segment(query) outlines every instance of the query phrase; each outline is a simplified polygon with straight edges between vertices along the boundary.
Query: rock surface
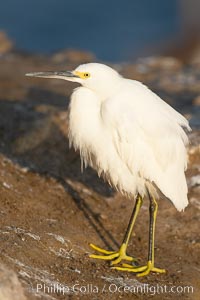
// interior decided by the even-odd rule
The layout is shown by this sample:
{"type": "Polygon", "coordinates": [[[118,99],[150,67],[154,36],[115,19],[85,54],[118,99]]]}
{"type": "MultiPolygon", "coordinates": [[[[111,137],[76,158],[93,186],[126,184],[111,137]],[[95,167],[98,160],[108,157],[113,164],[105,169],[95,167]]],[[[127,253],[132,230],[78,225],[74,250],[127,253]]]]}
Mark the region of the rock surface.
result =
{"type": "MultiPolygon", "coordinates": [[[[190,136],[191,142],[188,150],[189,158],[189,166],[187,174],[190,204],[183,213],[178,213],[172,205],[165,201],[159,201],[159,211],[156,234],[156,265],[168,269],[167,275],[158,275],[152,274],[146,278],[137,279],[133,274],[122,273],[112,270],[107,263],[89,259],[88,254],[92,252],[88,245],[89,241],[108,249],[117,249],[122,238],[134,201],[127,200],[104,184],[90,168],[81,173],[79,155],[68,148],[67,131],[67,107],[70,95],[74,85],[62,81],[25,78],[24,74],[32,71],[73,69],[77,63],[92,58],[91,54],[65,51],[51,56],[46,56],[23,54],[11,52],[0,57],[0,185],[1,192],[0,203],[0,262],[11,270],[10,285],[2,285],[5,290],[12,288],[12,277],[20,289],[21,300],[25,297],[18,280],[24,288],[27,299],[122,299],[145,298],[164,299],[179,299],[180,295],[185,299],[199,299],[200,255],[199,221],[200,215],[200,200],[199,173],[200,167],[199,144],[200,139],[199,128],[200,66],[193,64],[185,66],[175,59],[171,58],[151,57],[132,64],[114,66],[125,76],[142,81],[190,119],[193,130],[190,136]],[[167,292],[160,293],[163,286],[167,286],[167,292]],[[192,287],[193,291],[189,290],[185,287],[192,287]],[[136,291],[136,287],[144,288],[136,291]],[[172,287],[177,290],[171,292],[172,287]]],[[[148,222],[148,202],[145,201],[129,247],[129,252],[139,258],[139,263],[145,263],[147,254],[148,222]]]]}
{"type": "Polygon", "coordinates": [[[20,282],[16,274],[13,270],[9,270],[8,268],[3,265],[0,265],[0,300],[25,300],[27,299],[24,294],[24,291],[20,282]]]}
{"type": "Polygon", "coordinates": [[[6,32],[0,31],[0,55],[7,53],[12,50],[13,46],[13,44],[11,40],[9,39],[5,33],[6,32]]]}

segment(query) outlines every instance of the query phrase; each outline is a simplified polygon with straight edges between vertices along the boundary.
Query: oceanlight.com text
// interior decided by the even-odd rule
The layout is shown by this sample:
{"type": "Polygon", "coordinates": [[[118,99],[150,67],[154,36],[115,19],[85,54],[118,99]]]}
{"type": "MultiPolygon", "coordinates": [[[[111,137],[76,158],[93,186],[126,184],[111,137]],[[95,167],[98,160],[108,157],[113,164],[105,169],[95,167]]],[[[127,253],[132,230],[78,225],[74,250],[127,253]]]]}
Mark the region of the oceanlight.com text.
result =
{"type": "Polygon", "coordinates": [[[190,294],[194,292],[193,286],[189,286],[161,285],[157,284],[157,285],[144,284],[138,285],[118,285],[114,283],[106,284],[102,286],[98,286],[90,283],[88,284],[82,285],[78,283],[70,285],[55,284],[51,285],[46,285],[41,283],[36,285],[36,289],[37,293],[56,294],[68,295],[71,294],[97,294],[101,293],[122,294],[129,294],[127,293],[136,294],[148,294],[152,295],[159,294],[190,294]]]}

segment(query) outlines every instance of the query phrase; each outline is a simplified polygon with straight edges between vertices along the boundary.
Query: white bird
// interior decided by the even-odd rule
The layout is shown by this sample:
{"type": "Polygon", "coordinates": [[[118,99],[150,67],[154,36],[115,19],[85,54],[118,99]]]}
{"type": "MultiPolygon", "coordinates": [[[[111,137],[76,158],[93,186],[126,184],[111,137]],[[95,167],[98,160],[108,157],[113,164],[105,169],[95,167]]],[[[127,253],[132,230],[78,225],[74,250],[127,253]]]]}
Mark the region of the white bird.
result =
{"type": "Polygon", "coordinates": [[[161,195],[171,200],[178,211],[184,210],[188,203],[185,173],[187,166],[187,154],[186,147],[188,140],[185,130],[191,130],[187,121],[184,117],[165,102],[157,95],[140,82],[124,78],[113,69],[105,65],[97,63],[89,63],[81,65],[73,71],[46,72],[28,73],[27,76],[62,79],[80,83],[82,86],[75,89],[71,97],[69,112],[69,138],[70,144],[80,151],[81,160],[85,166],[89,165],[97,171],[99,176],[103,176],[110,184],[123,194],[136,199],[135,204],[123,242],[118,251],[109,251],[90,244],[93,249],[101,253],[101,255],[89,255],[94,258],[110,260],[112,265],[119,263],[123,260],[133,262],[134,258],[126,254],[128,244],[136,218],[145,196],[150,199],[149,244],[147,265],[137,266],[133,264],[125,264],[114,268],[119,270],[133,272],[140,276],[148,275],[150,271],[164,274],[165,270],[154,267],[154,240],[157,205],[156,199],[161,195]]]}

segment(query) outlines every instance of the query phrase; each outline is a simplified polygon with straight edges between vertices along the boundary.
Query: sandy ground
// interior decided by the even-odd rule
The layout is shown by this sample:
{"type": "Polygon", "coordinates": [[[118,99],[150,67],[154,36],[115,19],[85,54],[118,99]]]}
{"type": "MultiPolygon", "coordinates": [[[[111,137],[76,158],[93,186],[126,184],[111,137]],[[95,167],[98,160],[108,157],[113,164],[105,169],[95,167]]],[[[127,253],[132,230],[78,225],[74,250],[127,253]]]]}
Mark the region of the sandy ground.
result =
{"type": "MultiPolygon", "coordinates": [[[[190,204],[183,213],[179,213],[171,204],[165,201],[159,201],[159,211],[156,232],[156,266],[167,268],[167,273],[162,275],[151,274],[147,277],[138,278],[133,274],[112,270],[106,262],[92,260],[88,256],[92,251],[89,247],[89,241],[107,249],[118,249],[124,233],[134,202],[126,199],[103,183],[92,170],[88,169],[81,173],[79,155],[68,148],[67,131],[67,107],[73,84],[52,80],[31,79],[23,77],[26,72],[59,69],[71,69],[81,62],[93,59],[86,54],[64,52],[50,57],[34,56],[17,53],[6,54],[0,57],[0,193],[0,263],[10,271],[14,271],[19,281],[13,297],[0,299],[13,299],[22,293],[26,299],[122,299],[180,299],[200,299],[200,242],[199,229],[200,207],[199,197],[200,193],[199,182],[200,159],[198,149],[200,137],[198,128],[199,122],[200,69],[199,65],[183,67],[177,60],[153,58],[141,61],[134,65],[115,65],[125,76],[141,80],[191,119],[194,130],[190,136],[191,142],[189,149],[189,168],[187,172],[190,204]],[[65,287],[65,296],[61,293],[65,287]]],[[[134,255],[142,265],[146,262],[148,242],[148,200],[144,201],[129,247],[129,253],[134,255]]],[[[0,273],[0,288],[4,284],[0,273]]],[[[8,287],[11,279],[8,275],[7,282],[8,287]]]]}

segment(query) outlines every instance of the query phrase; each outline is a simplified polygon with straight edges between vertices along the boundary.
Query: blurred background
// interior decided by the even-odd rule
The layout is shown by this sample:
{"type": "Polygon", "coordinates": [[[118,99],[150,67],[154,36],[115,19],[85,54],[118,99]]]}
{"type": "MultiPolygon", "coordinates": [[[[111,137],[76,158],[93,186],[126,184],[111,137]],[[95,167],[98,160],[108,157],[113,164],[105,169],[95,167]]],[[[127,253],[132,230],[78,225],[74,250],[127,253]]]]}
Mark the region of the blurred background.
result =
{"type": "Polygon", "coordinates": [[[15,1],[11,0],[1,1],[0,12],[0,30],[4,31],[14,41],[17,48],[32,52],[44,53],[46,54],[66,48],[84,50],[94,53],[97,59],[111,62],[130,61],[142,56],[163,54],[176,56],[185,61],[193,55],[199,46],[200,26],[200,0],[169,0],[165,1],[155,0],[125,0],[121,1],[111,0],[41,0],[21,0],[15,1]]]}

